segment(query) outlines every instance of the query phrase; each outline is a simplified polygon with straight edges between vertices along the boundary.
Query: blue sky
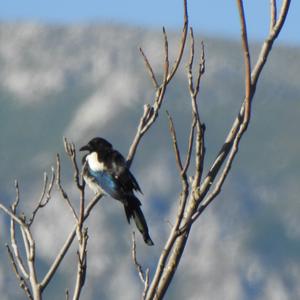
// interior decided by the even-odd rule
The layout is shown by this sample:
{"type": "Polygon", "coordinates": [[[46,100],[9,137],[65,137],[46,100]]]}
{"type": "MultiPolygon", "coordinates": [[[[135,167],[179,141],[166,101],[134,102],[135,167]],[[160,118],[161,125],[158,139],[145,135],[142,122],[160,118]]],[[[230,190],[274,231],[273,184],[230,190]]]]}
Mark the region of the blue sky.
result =
{"type": "MultiPolygon", "coordinates": [[[[91,0],[87,1],[79,0],[53,0],[49,1],[31,0],[24,1],[14,0],[2,1],[0,13],[0,20],[10,21],[21,20],[30,20],[46,22],[72,23],[93,21],[122,23],[140,26],[147,26],[158,28],[164,25],[168,29],[175,29],[181,27],[182,15],[182,0],[160,0],[142,1],[138,0],[118,1],[103,1],[91,0]]],[[[192,25],[197,32],[202,32],[227,37],[237,38],[239,34],[238,18],[235,0],[226,1],[216,0],[190,0],[189,5],[190,25],[192,25]]],[[[268,29],[269,11],[269,0],[245,0],[246,11],[249,24],[249,34],[251,38],[258,39],[262,39],[268,29]]],[[[295,45],[300,45],[299,22],[300,0],[293,0],[286,25],[279,39],[280,42],[295,45]]]]}

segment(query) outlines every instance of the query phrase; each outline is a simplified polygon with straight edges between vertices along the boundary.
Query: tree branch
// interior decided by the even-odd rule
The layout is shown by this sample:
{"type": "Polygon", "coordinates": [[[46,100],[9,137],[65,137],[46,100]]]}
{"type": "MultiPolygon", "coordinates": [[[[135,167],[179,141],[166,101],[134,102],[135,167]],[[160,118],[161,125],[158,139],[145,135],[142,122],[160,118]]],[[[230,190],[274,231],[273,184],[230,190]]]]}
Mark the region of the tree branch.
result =
{"type": "MultiPolygon", "coordinates": [[[[76,235],[76,231],[78,225],[76,224],[73,229],[70,233],[61,249],[57,255],[51,266],[41,282],[41,287],[43,291],[45,287],[46,287],[54,275],[61,262],[65,256],[71,245],[76,235]]],[[[91,201],[89,203],[85,209],[84,217],[84,221],[85,220],[89,217],[90,213],[94,207],[98,202],[101,199],[102,195],[100,192],[99,194],[95,195],[91,201]]]]}
{"type": "Polygon", "coordinates": [[[159,85],[155,77],[153,69],[150,64],[143,51],[141,51],[143,57],[146,65],[146,69],[150,74],[151,79],[156,91],[154,101],[151,107],[148,105],[144,106],[144,111],[143,115],[140,120],[137,131],[129,150],[127,157],[127,163],[128,167],[130,167],[140,141],[143,136],[150,128],[157,118],[159,110],[163,101],[166,89],[168,84],[171,80],[175,74],[182,59],[183,53],[185,48],[187,32],[188,24],[187,0],[183,0],[184,8],[184,17],[183,15],[184,22],[179,51],[174,64],[170,72],[169,71],[169,61],[168,40],[166,32],[163,27],[164,45],[164,74],[162,83],[159,85]]]}
{"type": "Polygon", "coordinates": [[[137,260],[136,253],[136,247],[135,232],[133,232],[132,235],[132,259],[137,271],[141,281],[144,286],[143,295],[142,294],[142,299],[145,299],[149,286],[149,269],[148,267],[144,273],[144,271],[141,265],[137,260]]]}
{"type": "Polygon", "coordinates": [[[19,272],[16,261],[15,262],[13,254],[8,244],[6,244],[6,246],[9,257],[11,263],[15,274],[19,282],[20,286],[24,291],[28,299],[33,300],[33,297],[30,290],[28,285],[27,285],[26,281],[19,272]]]}
{"type": "Polygon", "coordinates": [[[55,174],[53,166],[51,169],[51,177],[47,190],[48,178],[46,171],[44,174],[44,182],[42,190],[41,196],[36,207],[33,212],[31,217],[28,222],[29,226],[31,226],[37,213],[39,210],[40,209],[46,206],[51,198],[51,192],[54,184],[55,178],[55,174]],[[46,198],[44,202],[43,201],[45,197],[46,195],[46,198]]]}

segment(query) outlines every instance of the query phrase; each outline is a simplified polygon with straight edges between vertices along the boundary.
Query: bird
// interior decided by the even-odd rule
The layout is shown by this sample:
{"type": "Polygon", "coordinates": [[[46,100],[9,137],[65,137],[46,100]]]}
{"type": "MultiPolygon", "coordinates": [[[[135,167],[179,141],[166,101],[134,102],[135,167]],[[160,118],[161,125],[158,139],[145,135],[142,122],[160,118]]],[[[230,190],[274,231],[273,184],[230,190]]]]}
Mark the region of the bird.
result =
{"type": "Polygon", "coordinates": [[[140,186],[128,167],[125,159],[119,151],[115,150],[110,142],[101,137],[96,137],[92,139],[85,145],[80,148],[80,151],[85,151],[89,152],[82,157],[83,169],[83,177],[88,186],[96,193],[101,192],[119,201],[123,204],[128,223],[130,223],[131,218],[133,218],[138,229],[142,235],[146,244],[150,246],[154,245],[149,233],[148,227],[143,213],[141,209],[141,201],[135,196],[134,192],[138,192],[142,193],[140,186]]]}

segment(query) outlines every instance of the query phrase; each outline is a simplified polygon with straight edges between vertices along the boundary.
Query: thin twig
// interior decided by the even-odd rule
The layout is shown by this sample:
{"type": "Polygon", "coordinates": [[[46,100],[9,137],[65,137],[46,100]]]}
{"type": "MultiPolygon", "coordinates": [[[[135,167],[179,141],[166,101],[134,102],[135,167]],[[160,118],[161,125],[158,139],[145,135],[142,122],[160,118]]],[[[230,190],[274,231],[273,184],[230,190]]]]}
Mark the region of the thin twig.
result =
{"type": "Polygon", "coordinates": [[[158,117],[158,113],[165,95],[166,88],[168,84],[171,80],[175,74],[182,59],[182,56],[185,48],[187,32],[188,24],[187,1],[188,0],[184,0],[184,22],[179,51],[174,64],[170,72],[169,70],[168,43],[167,35],[163,27],[165,57],[164,58],[164,78],[161,84],[158,84],[153,69],[150,64],[149,61],[143,51],[141,51],[146,65],[146,68],[150,74],[151,79],[156,91],[152,107],[147,106],[146,110],[144,106],[144,113],[141,119],[136,133],[132,143],[129,150],[127,157],[127,163],[128,167],[130,167],[141,139],[146,132],[147,132],[158,117]]]}
{"type": "Polygon", "coordinates": [[[193,185],[193,190],[196,190],[198,188],[202,176],[204,160],[205,149],[204,142],[204,127],[201,122],[198,107],[197,98],[199,93],[200,85],[201,78],[205,71],[205,61],[204,42],[201,43],[202,47],[201,57],[200,59],[198,71],[195,82],[197,83],[195,85],[194,81],[193,70],[195,47],[194,36],[192,27],[190,30],[190,54],[187,74],[188,78],[189,90],[191,99],[192,113],[194,119],[196,123],[195,126],[196,126],[195,159],[196,171],[194,176],[193,185]]]}
{"type": "Polygon", "coordinates": [[[245,104],[244,115],[244,119],[242,125],[244,127],[242,131],[246,131],[248,124],[250,120],[251,110],[251,92],[252,88],[251,81],[251,69],[250,54],[249,50],[247,32],[246,23],[243,4],[242,0],[237,0],[237,4],[239,12],[240,18],[242,41],[244,59],[245,71],[245,98],[244,102],[245,104]]]}
{"type": "MultiPolygon", "coordinates": [[[[275,25],[262,45],[258,60],[254,68],[253,69],[251,76],[253,89],[253,92],[255,92],[256,85],[259,77],[264,66],[271,51],[273,44],[275,40],[278,36],[286,19],[289,9],[291,1],[292,0],[283,0],[280,12],[275,25]]],[[[272,24],[272,20],[269,22],[272,24]]]]}
{"type": "Polygon", "coordinates": [[[184,166],[182,170],[182,173],[186,173],[189,167],[191,159],[193,143],[194,143],[194,134],[196,123],[196,119],[194,114],[193,113],[192,119],[190,132],[189,136],[188,147],[186,156],[186,160],[184,166]]]}
{"type": "Polygon", "coordinates": [[[276,24],[277,18],[277,4],[276,0],[270,0],[270,31],[271,33],[276,24]]]}
{"type": "Polygon", "coordinates": [[[56,159],[56,184],[63,198],[64,199],[71,210],[73,216],[77,223],[78,219],[78,217],[76,212],[74,208],[69,199],[68,195],[65,191],[61,183],[61,165],[60,158],[59,154],[57,154],[56,159]]]}
{"type": "Polygon", "coordinates": [[[76,283],[73,298],[73,300],[78,300],[80,297],[81,292],[85,282],[86,277],[87,259],[87,250],[88,232],[87,228],[86,228],[79,232],[80,227],[78,223],[77,237],[78,235],[79,243],[79,249],[77,252],[78,259],[77,268],[76,283]]]}
{"type": "Polygon", "coordinates": [[[42,190],[41,196],[36,207],[32,213],[32,215],[30,219],[29,220],[28,225],[31,226],[34,220],[36,215],[39,210],[40,209],[46,206],[51,198],[51,191],[52,191],[55,179],[55,172],[53,166],[51,169],[51,177],[47,190],[48,178],[48,177],[45,171],[44,175],[44,182],[42,190]],[[43,201],[45,197],[46,195],[46,197],[45,201],[43,201]]]}
{"type": "MultiPolygon", "coordinates": [[[[19,247],[15,236],[15,223],[14,219],[11,218],[10,225],[10,233],[11,245],[19,268],[25,278],[26,279],[30,278],[29,277],[28,273],[25,268],[22,258],[19,251],[19,247]]],[[[15,180],[16,197],[15,200],[11,206],[11,210],[14,215],[16,215],[16,210],[20,200],[20,196],[19,185],[17,180],[15,180]]]]}
{"type": "Polygon", "coordinates": [[[8,244],[6,244],[7,251],[14,271],[17,278],[19,282],[20,286],[24,291],[28,299],[33,300],[33,297],[30,290],[28,285],[27,285],[26,281],[19,272],[16,262],[15,262],[13,254],[8,244]]]}
{"type": "Polygon", "coordinates": [[[181,39],[179,51],[176,59],[174,64],[168,77],[168,83],[173,78],[177,70],[182,59],[186,43],[186,40],[188,28],[188,17],[187,0],[184,0],[183,3],[183,9],[184,13],[183,15],[184,21],[181,39]]]}
{"type": "Polygon", "coordinates": [[[27,227],[26,226],[26,224],[17,216],[13,213],[0,202],[0,209],[2,209],[4,213],[5,213],[17,223],[21,226],[27,227]]]}
{"type": "Polygon", "coordinates": [[[82,185],[79,180],[80,174],[76,158],[76,151],[74,143],[72,143],[68,142],[67,138],[64,137],[63,141],[64,141],[65,152],[66,152],[70,159],[71,160],[74,171],[74,179],[77,185],[78,189],[82,189],[82,185]]]}
{"type": "Polygon", "coordinates": [[[136,253],[136,247],[135,232],[132,232],[132,259],[133,261],[139,276],[142,283],[145,285],[145,273],[141,265],[137,260],[136,253]]]}
{"type": "Polygon", "coordinates": [[[174,126],[173,120],[168,111],[166,111],[168,119],[169,127],[170,134],[171,134],[174,151],[177,165],[179,169],[180,174],[181,174],[183,170],[180,153],[178,146],[177,138],[176,133],[174,126]]]}
{"type": "Polygon", "coordinates": [[[164,45],[164,55],[165,59],[164,66],[164,80],[162,81],[166,82],[168,81],[169,71],[169,52],[168,39],[167,34],[165,28],[166,27],[163,27],[164,45]]]}
{"type": "Polygon", "coordinates": [[[17,263],[19,268],[25,278],[26,279],[30,278],[29,277],[28,273],[25,268],[22,258],[19,251],[19,247],[17,243],[17,241],[15,237],[15,222],[12,218],[11,220],[10,225],[10,234],[11,244],[17,263]]]}
{"type": "Polygon", "coordinates": [[[156,77],[152,68],[147,57],[142,49],[143,48],[139,48],[139,50],[141,54],[143,57],[145,64],[147,70],[149,74],[152,81],[153,85],[155,89],[158,89],[159,85],[157,81],[156,77]]]}

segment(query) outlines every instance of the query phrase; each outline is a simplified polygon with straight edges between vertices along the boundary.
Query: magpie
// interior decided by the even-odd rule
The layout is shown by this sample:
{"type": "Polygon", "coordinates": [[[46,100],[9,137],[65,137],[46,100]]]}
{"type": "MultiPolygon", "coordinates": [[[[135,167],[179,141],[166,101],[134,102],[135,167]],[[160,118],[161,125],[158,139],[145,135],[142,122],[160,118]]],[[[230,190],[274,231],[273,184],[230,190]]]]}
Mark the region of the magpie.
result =
{"type": "Polygon", "coordinates": [[[150,237],[147,224],[143,213],[140,207],[142,202],[134,195],[134,191],[142,193],[142,192],[136,179],[130,171],[122,154],[113,148],[112,144],[103,138],[99,137],[96,137],[88,142],[88,144],[80,148],[80,151],[88,151],[88,153],[84,155],[82,160],[83,164],[83,176],[85,181],[88,185],[95,193],[102,192],[123,203],[127,220],[129,224],[131,218],[133,218],[138,229],[141,233],[146,244],[150,245],[154,245],[154,244],[150,237]]]}

